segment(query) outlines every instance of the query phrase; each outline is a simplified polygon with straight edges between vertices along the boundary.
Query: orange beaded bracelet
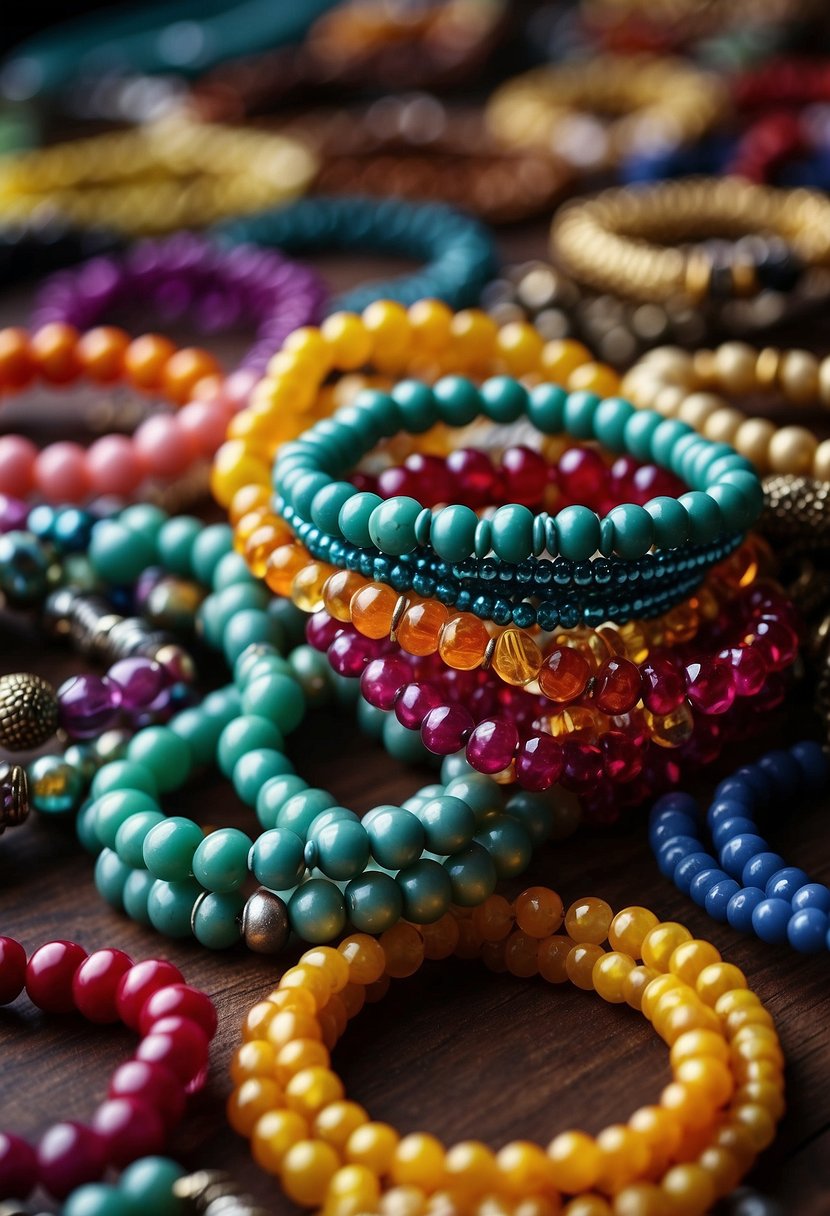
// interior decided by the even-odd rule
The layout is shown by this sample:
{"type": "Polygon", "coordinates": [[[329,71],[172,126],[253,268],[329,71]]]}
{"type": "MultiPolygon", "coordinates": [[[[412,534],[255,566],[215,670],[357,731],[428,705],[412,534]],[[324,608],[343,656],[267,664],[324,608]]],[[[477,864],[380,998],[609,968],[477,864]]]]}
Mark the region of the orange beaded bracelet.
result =
{"type": "Polygon", "coordinates": [[[674,922],[661,923],[647,908],[629,907],[616,914],[601,898],[579,899],[566,911],[556,892],[535,886],[510,902],[496,894],[473,912],[455,908],[431,926],[401,922],[377,939],[357,933],[338,946],[309,949],[283,976],[276,990],[250,1010],[230,1070],[235,1087],[227,1107],[233,1129],[250,1139],[256,1162],[279,1179],[289,1199],[332,1216],[358,1216],[373,1212],[422,1216],[448,1209],[473,1216],[520,1210],[527,1216],[702,1216],[716,1198],[732,1189],[771,1139],[783,1110],[783,1057],[771,1018],[736,966],[723,962],[717,949],[674,922]],[[508,1143],[495,1155],[483,1142],[465,1141],[447,1150],[433,1135],[418,1133],[402,1137],[388,1124],[371,1121],[363,1106],[348,1100],[329,1054],[366,1000],[381,999],[391,979],[411,976],[427,960],[481,957],[491,969],[596,991],[604,1000],[641,1010],[669,1046],[673,1080],[661,1092],[659,1104],[642,1107],[624,1124],[613,1124],[595,1137],[576,1131],[560,1132],[545,1150],[526,1141],[508,1143]]]}

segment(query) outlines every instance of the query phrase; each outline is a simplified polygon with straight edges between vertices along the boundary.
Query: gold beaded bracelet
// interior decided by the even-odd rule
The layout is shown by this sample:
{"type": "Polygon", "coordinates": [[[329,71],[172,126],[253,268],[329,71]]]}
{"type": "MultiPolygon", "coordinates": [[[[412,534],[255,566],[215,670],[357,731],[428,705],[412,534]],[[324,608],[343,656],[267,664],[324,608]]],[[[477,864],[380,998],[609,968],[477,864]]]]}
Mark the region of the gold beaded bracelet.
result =
{"type": "Polygon", "coordinates": [[[624,376],[622,394],[638,408],[648,408],[689,424],[711,441],[728,443],[755,465],[759,472],[810,476],[822,481],[830,481],[830,439],[820,440],[812,430],[800,425],[779,426],[765,417],[749,417],[731,404],[731,398],[766,391],[778,391],[795,406],[815,405],[825,410],[830,408],[830,357],[820,360],[809,351],[796,349],[783,351],[770,347],[758,350],[742,342],[728,342],[713,350],[701,350],[693,354],[671,347],[658,348],[646,355],[624,376]],[[730,401],[719,394],[728,392],[730,401]]]}

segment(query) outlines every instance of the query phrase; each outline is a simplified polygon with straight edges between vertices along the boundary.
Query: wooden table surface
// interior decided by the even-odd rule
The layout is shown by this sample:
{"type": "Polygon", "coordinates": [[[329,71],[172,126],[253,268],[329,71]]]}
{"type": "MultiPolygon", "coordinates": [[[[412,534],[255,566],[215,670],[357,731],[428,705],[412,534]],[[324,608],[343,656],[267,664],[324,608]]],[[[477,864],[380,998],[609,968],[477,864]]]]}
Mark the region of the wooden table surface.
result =
{"type": "MultiPolygon", "coordinates": [[[[402,1131],[429,1130],[448,1142],[477,1137],[495,1147],[517,1136],[545,1143],[564,1127],[579,1126],[593,1133],[656,1097],[668,1078],[668,1051],[639,1014],[574,989],[490,974],[480,964],[455,961],[431,964],[411,980],[395,982],[386,999],[362,1012],[334,1053],[349,1095],[402,1131]]],[[[781,1200],[788,1215],[819,1216],[830,1214],[830,991],[827,955],[809,958],[744,937],[714,923],[659,874],[647,843],[644,812],[613,829],[586,831],[539,852],[525,878],[512,884],[510,894],[535,881],[555,886],[566,902],[589,893],[602,896],[616,908],[643,902],[664,919],[679,919],[741,967],[776,1019],[787,1059],[788,1110],[776,1141],[750,1180],[781,1200]]],[[[188,980],[215,998],[220,1018],[208,1086],[194,1101],[169,1151],[186,1165],[225,1167],[274,1213],[292,1212],[274,1180],[261,1173],[225,1122],[224,1106],[229,1090],[227,1065],[247,1009],[273,987],[283,964],[247,955],[242,949],[220,954],[162,938],[106,908],[94,890],[91,859],[77,845],[72,828],[33,816],[24,827],[5,833],[0,843],[0,932],[18,937],[30,951],[50,937],[72,938],[91,950],[107,945],[124,949],[137,959],[164,955],[180,966],[188,980]]],[[[55,1118],[84,1119],[101,1099],[111,1069],[131,1051],[134,1039],[122,1028],[93,1028],[80,1019],[37,1016],[24,999],[0,1014],[2,1126],[32,1136],[55,1118]]],[[[378,744],[361,737],[348,710],[313,713],[291,741],[298,770],[308,781],[332,789],[339,801],[361,813],[376,803],[399,801],[431,777],[389,758],[378,744]]],[[[830,878],[829,799],[822,805],[778,807],[769,828],[772,847],[819,878],[830,878]]],[[[0,671],[35,670],[56,682],[83,667],[77,658],[0,617],[0,671]]],[[[175,812],[253,829],[253,816],[240,810],[224,781],[210,775],[175,801],[175,812]]],[[[798,718],[815,737],[816,728],[799,693],[767,726],[763,740],[770,746],[799,738],[798,718]]],[[[506,259],[545,255],[544,230],[537,227],[502,240],[506,259]]],[[[0,324],[25,322],[30,291],[15,291],[0,298],[0,324]]],[[[369,265],[346,260],[320,266],[339,287],[365,279],[369,265]]],[[[700,779],[701,795],[746,755],[744,748],[700,779]]],[[[212,344],[221,354],[241,350],[239,341],[212,344]]],[[[158,328],[158,321],[142,317],[142,329],[158,328]]],[[[371,273],[393,270],[392,263],[378,263],[371,273]]]]}

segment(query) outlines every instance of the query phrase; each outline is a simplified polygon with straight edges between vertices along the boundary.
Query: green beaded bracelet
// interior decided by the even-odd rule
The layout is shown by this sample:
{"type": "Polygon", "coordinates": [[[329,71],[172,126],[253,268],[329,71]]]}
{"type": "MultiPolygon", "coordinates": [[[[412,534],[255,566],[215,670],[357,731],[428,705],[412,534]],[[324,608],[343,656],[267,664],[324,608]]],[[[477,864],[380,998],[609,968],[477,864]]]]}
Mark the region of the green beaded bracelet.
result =
{"type": "Polygon", "coordinates": [[[415,381],[401,381],[388,393],[366,389],[354,401],[279,449],[274,464],[274,489],[294,515],[331,537],[396,558],[425,548],[450,563],[491,554],[512,565],[546,554],[584,562],[597,553],[633,561],[649,551],[709,543],[748,529],[760,513],[763,499],[760,482],[750,462],[726,445],[705,440],[687,425],[650,411],[639,411],[622,399],[605,399],[584,391],[568,393],[556,385],[544,384],[531,389],[506,375],[488,379],[480,387],[459,376],[446,376],[431,387],[415,381]],[[458,427],[468,425],[481,415],[496,423],[512,423],[524,416],[544,435],[567,433],[660,465],[683,479],[692,489],[678,498],[656,497],[644,505],[620,504],[602,518],[585,506],[569,505],[553,515],[518,504],[500,505],[488,519],[459,503],[431,510],[407,495],[385,499],[339,479],[380,440],[402,432],[421,433],[439,422],[458,427]]]}

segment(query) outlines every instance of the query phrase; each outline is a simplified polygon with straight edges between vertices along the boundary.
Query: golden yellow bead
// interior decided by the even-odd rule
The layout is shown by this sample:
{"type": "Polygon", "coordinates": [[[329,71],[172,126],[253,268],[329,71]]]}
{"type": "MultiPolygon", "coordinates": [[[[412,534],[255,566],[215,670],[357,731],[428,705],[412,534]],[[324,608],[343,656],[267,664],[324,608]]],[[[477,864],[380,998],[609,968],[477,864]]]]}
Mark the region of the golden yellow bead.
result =
{"type": "Polygon", "coordinates": [[[295,606],[302,611],[308,614],[313,614],[324,607],[323,589],[327,580],[333,572],[333,567],[325,563],[317,562],[311,562],[299,570],[292,581],[290,592],[290,596],[295,606]]]}
{"type": "Polygon", "coordinates": [[[770,445],[777,431],[776,426],[767,419],[757,418],[748,418],[743,421],[736,431],[732,442],[737,451],[751,461],[760,473],[765,473],[769,467],[769,451],[770,445]]]}
{"type": "Polygon", "coordinates": [[[657,1007],[664,996],[670,991],[686,994],[689,987],[674,975],[663,973],[654,968],[645,968],[657,977],[646,983],[643,990],[641,1000],[641,1008],[644,1015],[651,1021],[657,1007]]]}
{"type": "Polygon", "coordinates": [[[594,393],[602,397],[616,396],[620,390],[620,378],[614,370],[605,364],[594,362],[587,362],[574,369],[567,379],[567,387],[569,391],[586,391],[594,393]]]}
{"type": "Polygon", "coordinates": [[[259,1118],[268,1111],[282,1105],[283,1093],[279,1085],[273,1080],[263,1077],[253,1077],[246,1080],[232,1092],[228,1100],[226,1110],[228,1121],[233,1129],[240,1135],[249,1136],[259,1118]]]}
{"type": "Polygon", "coordinates": [[[420,1188],[409,1186],[390,1187],[382,1196],[379,1205],[380,1216],[423,1216],[426,1210],[426,1195],[420,1188]]]}
{"type": "Polygon", "coordinates": [[[601,998],[611,1003],[625,1003],[625,980],[636,964],[629,955],[613,951],[604,954],[594,965],[592,976],[593,987],[601,998]]]}
{"type": "Polygon", "coordinates": [[[573,1194],[590,1189],[594,1186],[599,1176],[601,1164],[601,1155],[597,1143],[592,1137],[577,1131],[567,1131],[557,1135],[547,1148],[547,1154],[552,1164],[552,1173],[554,1185],[560,1190],[568,1194],[573,1194]]]}
{"type": "Polygon", "coordinates": [[[337,949],[326,946],[316,946],[302,954],[299,960],[299,965],[315,967],[323,971],[331,993],[341,993],[349,981],[350,972],[348,963],[337,949]]]}
{"type": "Polygon", "coordinates": [[[756,385],[756,373],[757,351],[747,344],[738,342],[728,342],[721,345],[714,353],[714,370],[719,382],[726,393],[739,395],[751,392],[756,385]]]}
{"type": "Polygon", "coordinates": [[[506,683],[513,686],[524,686],[536,678],[542,663],[542,653],[531,637],[523,631],[513,628],[506,628],[497,637],[491,664],[494,671],[506,683]]]}
{"type": "Polygon", "coordinates": [[[723,1062],[710,1057],[705,1057],[698,1059],[683,1060],[675,1070],[675,1081],[698,1091],[712,1106],[719,1107],[725,1104],[734,1091],[734,1080],[728,1067],[723,1062]]]}
{"type": "Polygon", "coordinates": [[[717,962],[705,967],[698,975],[696,982],[696,990],[700,998],[708,1005],[714,1007],[719,997],[732,990],[748,988],[746,978],[742,971],[733,964],[717,962]]]}
{"type": "Polygon", "coordinates": [[[318,1039],[295,1038],[288,1041],[276,1050],[275,1067],[274,1075],[278,1082],[284,1086],[297,1073],[312,1067],[328,1068],[330,1064],[329,1050],[323,1042],[318,1039]]]}
{"type": "Polygon", "coordinates": [[[662,1090],[660,1097],[661,1106],[677,1118],[686,1130],[697,1131],[711,1124],[713,1111],[701,1101],[699,1092],[694,1088],[685,1086],[677,1082],[673,1082],[662,1090]]]}
{"type": "Polygon", "coordinates": [[[294,966],[287,969],[281,977],[279,987],[281,991],[293,989],[300,989],[311,994],[318,1010],[327,1002],[331,993],[330,983],[327,975],[319,966],[307,965],[300,962],[294,966]]]}
{"type": "Polygon", "coordinates": [[[276,1049],[266,1040],[254,1039],[245,1042],[235,1052],[231,1060],[230,1071],[231,1078],[235,1085],[239,1086],[247,1079],[258,1077],[276,1078],[276,1049]]]}
{"type": "Polygon", "coordinates": [[[412,338],[411,323],[406,309],[397,302],[389,300],[376,300],[366,307],[362,314],[363,324],[373,343],[374,360],[380,367],[390,363],[394,366],[398,366],[408,353],[412,338]]]}
{"type": "Polygon", "coordinates": [[[590,943],[578,943],[572,947],[566,958],[565,964],[568,977],[575,986],[589,992],[593,987],[593,971],[594,967],[604,952],[601,946],[590,943]]]}
{"type": "Polygon", "coordinates": [[[321,333],[319,328],[307,326],[294,330],[285,340],[282,350],[299,356],[302,361],[315,368],[317,375],[321,378],[329,371],[331,354],[329,345],[321,333]]]}
{"type": "Polygon", "coordinates": [[[783,353],[778,368],[778,381],[787,398],[795,404],[804,406],[815,404],[819,391],[819,360],[809,351],[796,349],[783,353]]]}
{"type": "Polygon", "coordinates": [[[314,1119],[312,1129],[314,1137],[325,1141],[342,1154],[349,1139],[355,1130],[369,1121],[369,1116],[363,1107],[353,1101],[337,1100],[320,1109],[314,1119]]]}
{"type": "Polygon", "coordinates": [[[781,1087],[770,1081],[748,1081],[735,1091],[734,1100],[738,1105],[754,1104],[764,1107],[775,1121],[780,1120],[785,1112],[786,1105],[781,1087]]]}
{"type": "Polygon", "coordinates": [[[708,1210],[715,1198],[715,1192],[712,1179],[708,1172],[695,1164],[683,1164],[674,1167],[667,1172],[662,1181],[662,1189],[670,1201],[672,1216],[698,1216],[708,1210]]]}
{"type": "Polygon", "coordinates": [[[220,447],[214,458],[210,478],[211,492],[220,506],[227,507],[235,495],[242,487],[253,484],[267,486],[270,482],[270,470],[267,464],[249,452],[241,440],[228,440],[220,447]]]}
{"type": "Polygon", "coordinates": [[[371,356],[373,345],[373,338],[367,331],[360,317],[353,313],[343,311],[331,314],[325,319],[320,328],[320,332],[330,351],[332,364],[339,369],[345,371],[356,370],[368,362],[371,356]]]}
{"type": "Polygon", "coordinates": [[[646,934],[656,927],[659,922],[655,914],[648,909],[640,906],[631,906],[623,909],[613,917],[608,930],[608,939],[611,949],[631,955],[636,961],[641,958],[642,944],[646,934]]]}
{"type": "Polygon", "coordinates": [[[468,1195],[480,1195],[493,1189],[498,1184],[498,1172],[495,1155],[485,1144],[477,1141],[464,1141],[456,1144],[447,1150],[444,1162],[448,1187],[468,1195]]]}
{"type": "Polygon", "coordinates": [[[476,309],[468,309],[457,312],[451,319],[450,331],[453,354],[460,367],[479,368],[483,369],[491,363],[495,352],[498,332],[495,322],[483,311],[476,309]]]}
{"type": "Polygon", "coordinates": [[[268,1111],[261,1116],[255,1125],[251,1134],[251,1149],[254,1159],[260,1167],[273,1174],[280,1172],[284,1156],[291,1147],[309,1137],[309,1128],[305,1119],[295,1112],[282,1109],[268,1111]]]}
{"type": "Polygon", "coordinates": [[[698,1158],[698,1164],[710,1177],[717,1195],[727,1194],[738,1185],[745,1171],[745,1160],[743,1156],[720,1146],[711,1145],[704,1149],[698,1158]]]}
{"type": "Polygon", "coordinates": [[[293,1010],[284,1010],[277,1013],[269,1025],[267,1032],[267,1038],[278,1050],[294,1039],[322,1039],[322,1032],[316,1016],[304,1012],[293,1010]]]}
{"type": "Polygon", "coordinates": [[[360,1164],[370,1169],[380,1177],[390,1172],[394,1156],[400,1139],[397,1132],[388,1124],[370,1121],[355,1129],[349,1137],[344,1149],[345,1159],[352,1163],[360,1164]]]}
{"type": "Polygon", "coordinates": [[[660,1187],[653,1183],[647,1182],[630,1184],[614,1196],[613,1209],[614,1216],[667,1216],[666,1198],[660,1187]]]}
{"type": "Polygon", "coordinates": [[[823,440],[818,446],[814,455],[813,474],[817,479],[824,481],[830,481],[830,440],[823,440]]]}
{"type": "Polygon", "coordinates": [[[738,431],[745,420],[745,415],[739,410],[729,407],[725,407],[715,411],[709,415],[702,427],[702,433],[706,438],[715,443],[722,443],[733,444],[738,431]]]}
{"type": "Polygon", "coordinates": [[[439,353],[445,350],[450,341],[452,317],[452,310],[442,301],[435,299],[423,299],[412,304],[408,310],[408,317],[412,332],[414,345],[418,349],[432,354],[439,353]]]}
{"type": "Polygon", "coordinates": [[[689,985],[694,985],[700,973],[705,967],[721,961],[720,952],[709,942],[695,939],[681,943],[672,953],[669,959],[669,971],[676,975],[689,985]]]}
{"type": "Polygon", "coordinates": [[[642,958],[644,963],[656,970],[664,972],[668,971],[670,958],[674,950],[683,943],[692,939],[692,935],[686,927],[676,922],[661,922],[648,932],[643,940],[642,947],[642,958]]]}
{"type": "Polygon", "coordinates": [[[724,1037],[716,1032],[700,1030],[689,1032],[679,1037],[672,1046],[670,1053],[670,1061],[673,1067],[688,1059],[695,1059],[703,1057],[711,1057],[725,1063],[729,1062],[729,1047],[724,1037]]]}
{"type": "Polygon", "coordinates": [[[364,1166],[357,1164],[348,1164],[340,1168],[330,1179],[323,1209],[324,1216],[361,1216],[365,1213],[375,1211],[380,1197],[380,1185],[375,1174],[364,1166]]]}
{"type": "Polygon", "coordinates": [[[509,935],[513,927],[514,921],[513,905],[503,896],[495,894],[490,897],[472,911],[472,919],[482,942],[495,942],[503,940],[509,935]]]}
{"type": "Polygon", "coordinates": [[[554,935],[539,942],[537,950],[537,966],[539,974],[549,983],[565,983],[569,979],[566,964],[567,958],[573,946],[571,939],[564,935],[554,935]]]}
{"type": "Polygon", "coordinates": [[[355,984],[366,985],[377,981],[384,974],[386,958],[382,947],[377,939],[365,934],[355,934],[345,938],[337,948],[349,964],[350,982],[355,984]]]}
{"type": "Polygon", "coordinates": [[[683,1138],[683,1129],[672,1113],[657,1105],[647,1105],[634,1111],[628,1122],[630,1128],[639,1135],[649,1150],[651,1159],[649,1173],[654,1177],[675,1156],[683,1138]]]}
{"type": "Polygon", "coordinates": [[[565,930],[575,942],[599,944],[606,941],[613,916],[613,911],[607,901],[594,897],[586,897],[572,903],[565,914],[565,930]]]}
{"type": "Polygon", "coordinates": [[[391,1175],[394,1182],[400,1185],[410,1185],[417,1186],[428,1192],[436,1190],[445,1183],[444,1149],[439,1140],[429,1134],[421,1133],[413,1133],[400,1140],[394,1152],[391,1165],[391,1175]]]}
{"type": "Polygon", "coordinates": [[[513,910],[518,928],[531,937],[537,939],[547,938],[556,933],[562,925],[564,917],[564,908],[560,895],[546,887],[531,887],[521,892],[514,901],[513,910]]]}
{"type": "Polygon", "coordinates": [[[523,1196],[551,1190],[553,1183],[553,1169],[551,1160],[538,1145],[527,1141],[513,1141],[505,1145],[496,1155],[496,1163],[499,1175],[499,1189],[504,1189],[512,1196],[523,1196]]]}
{"type": "Polygon", "coordinates": [[[315,1066],[300,1071],[290,1078],[285,1087],[285,1106],[310,1119],[317,1115],[322,1109],[332,1103],[341,1101],[345,1095],[343,1084],[337,1074],[325,1067],[315,1066]]]}
{"type": "Polygon", "coordinates": [[[600,1154],[599,1174],[596,1185],[598,1189],[611,1193],[618,1191],[640,1176],[646,1169],[649,1159],[649,1151],[645,1140],[628,1126],[623,1124],[613,1124],[603,1129],[595,1140],[600,1154]]]}
{"type": "Polygon", "coordinates": [[[565,386],[575,370],[584,364],[592,362],[592,353],[581,343],[572,339],[558,339],[546,343],[542,352],[541,363],[543,374],[546,380],[565,386]]]}
{"type": "Polygon", "coordinates": [[[257,1003],[248,1011],[243,1027],[242,1034],[244,1040],[262,1040],[267,1033],[268,1026],[279,1011],[278,1006],[268,999],[257,1003]]]}
{"type": "Polygon", "coordinates": [[[331,1180],[341,1165],[339,1156],[331,1146],[318,1139],[299,1140],[288,1148],[282,1158],[281,1169],[281,1183],[287,1197],[303,1207],[316,1207],[323,1203],[331,1180]]]}
{"type": "Polygon", "coordinates": [[[600,1196],[590,1194],[583,1196],[579,1196],[570,1201],[562,1210],[562,1216],[613,1216],[612,1208],[607,1201],[600,1196]]]}
{"type": "Polygon", "coordinates": [[[544,342],[538,331],[529,323],[516,321],[506,324],[498,331],[496,345],[498,356],[503,360],[507,373],[512,376],[521,377],[539,369],[544,342]]]}
{"type": "Polygon", "coordinates": [[[234,528],[243,517],[254,511],[263,509],[270,512],[271,508],[271,491],[267,485],[245,485],[234,495],[228,510],[229,522],[234,528]]]}
{"type": "Polygon", "coordinates": [[[659,975],[654,969],[640,965],[634,967],[626,976],[623,987],[623,992],[626,1003],[633,1008],[641,1010],[645,988],[659,975]]]}

